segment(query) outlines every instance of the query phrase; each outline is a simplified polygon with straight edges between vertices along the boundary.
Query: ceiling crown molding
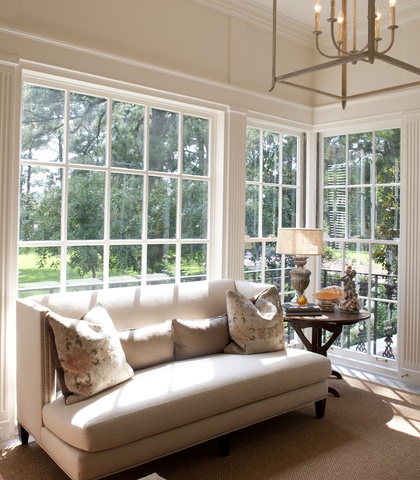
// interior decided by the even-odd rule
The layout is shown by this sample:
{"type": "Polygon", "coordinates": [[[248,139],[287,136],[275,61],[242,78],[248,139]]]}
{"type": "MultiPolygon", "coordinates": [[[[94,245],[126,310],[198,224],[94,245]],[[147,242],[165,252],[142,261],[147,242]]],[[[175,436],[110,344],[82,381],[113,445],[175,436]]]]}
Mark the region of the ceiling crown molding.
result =
{"type": "MultiPolygon", "coordinates": [[[[272,31],[272,0],[191,0],[191,1],[229,16],[236,18],[263,29],[272,31]]],[[[279,1],[277,20],[277,31],[278,35],[289,38],[292,37],[296,41],[307,46],[314,46],[314,38],[312,32],[312,25],[308,25],[289,16],[281,14],[281,6],[279,1]]],[[[410,21],[417,20],[420,16],[419,0],[404,0],[404,2],[397,2],[397,24],[401,24],[406,21],[410,21]]],[[[313,5],[310,1],[304,0],[304,4],[313,12],[313,5]]],[[[359,18],[362,27],[359,31],[361,34],[365,23],[365,18],[359,18]]]]}
{"type": "MultiPolygon", "coordinates": [[[[272,4],[272,0],[191,0],[192,2],[214,10],[229,16],[236,18],[263,29],[271,31],[273,23],[272,4]]],[[[298,43],[302,43],[307,46],[313,46],[313,39],[312,30],[306,25],[290,17],[283,15],[277,15],[277,34],[288,38],[293,37],[298,43]]]]}

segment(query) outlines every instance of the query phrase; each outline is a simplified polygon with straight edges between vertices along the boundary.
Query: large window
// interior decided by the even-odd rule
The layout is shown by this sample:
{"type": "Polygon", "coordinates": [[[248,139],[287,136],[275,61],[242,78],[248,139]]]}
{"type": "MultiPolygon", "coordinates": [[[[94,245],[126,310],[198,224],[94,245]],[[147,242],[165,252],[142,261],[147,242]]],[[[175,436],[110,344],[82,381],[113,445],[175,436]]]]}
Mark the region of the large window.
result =
{"type": "Polygon", "coordinates": [[[361,307],[371,312],[371,319],[346,328],[334,347],[344,348],[350,353],[375,356],[377,361],[389,362],[395,359],[397,350],[398,286],[398,248],[400,233],[400,129],[389,129],[380,131],[324,137],[324,169],[323,204],[324,234],[327,240],[322,263],[322,286],[340,284],[344,270],[348,264],[357,272],[356,281],[361,307]]]}
{"type": "Polygon", "coordinates": [[[211,118],[203,114],[107,96],[100,96],[69,88],[54,88],[26,83],[23,87],[23,101],[21,147],[19,272],[19,295],[90,288],[206,279],[208,262],[211,154],[211,118]]]}
{"type": "Polygon", "coordinates": [[[251,126],[247,130],[246,183],[246,238],[244,262],[245,266],[245,279],[250,280],[270,283],[276,285],[285,296],[286,301],[293,297],[288,273],[293,263],[291,258],[286,257],[282,269],[282,257],[276,253],[277,232],[279,227],[297,227],[299,204],[299,172],[301,153],[301,137],[251,126]]]}

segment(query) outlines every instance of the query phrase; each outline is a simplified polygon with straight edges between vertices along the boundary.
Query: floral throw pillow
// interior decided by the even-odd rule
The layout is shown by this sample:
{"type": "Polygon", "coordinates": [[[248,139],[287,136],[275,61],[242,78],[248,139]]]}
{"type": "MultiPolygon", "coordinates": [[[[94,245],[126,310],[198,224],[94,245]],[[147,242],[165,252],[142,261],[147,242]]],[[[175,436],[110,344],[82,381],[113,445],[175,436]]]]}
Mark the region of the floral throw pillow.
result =
{"type": "Polygon", "coordinates": [[[241,294],[233,291],[227,291],[227,313],[228,317],[229,333],[232,340],[230,344],[224,349],[224,353],[245,354],[251,354],[282,350],[285,348],[284,333],[283,316],[279,294],[277,288],[273,286],[266,289],[252,299],[248,299],[241,294]]]}
{"type": "Polygon", "coordinates": [[[99,303],[80,319],[67,318],[49,311],[47,317],[53,333],[56,352],[53,351],[53,355],[58,361],[62,374],[61,385],[66,398],[66,404],[72,404],[90,397],[102,391],[125,381],[133,376],[133,370],[127,362],[116,330],[111,318],[104,307],[99,303]]]}

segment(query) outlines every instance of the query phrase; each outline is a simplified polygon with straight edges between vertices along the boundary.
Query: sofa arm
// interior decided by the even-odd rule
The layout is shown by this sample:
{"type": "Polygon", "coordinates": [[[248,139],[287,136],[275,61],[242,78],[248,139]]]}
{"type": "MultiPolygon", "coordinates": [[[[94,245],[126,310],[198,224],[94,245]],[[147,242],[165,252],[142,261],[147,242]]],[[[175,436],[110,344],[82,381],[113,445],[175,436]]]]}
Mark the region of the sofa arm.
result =
{"type": "Polygon", "coordinates": [[[32,301],[23,299],[17,301],[16,319],[17,383],[17,419],[20,425],[36,439],[40,441],[40,433],[42,425],[42,407],[56,398],[56,378],[50,351],[50,338],[48,334],[48,323],[46,319],[46,308],[32,301]]]}

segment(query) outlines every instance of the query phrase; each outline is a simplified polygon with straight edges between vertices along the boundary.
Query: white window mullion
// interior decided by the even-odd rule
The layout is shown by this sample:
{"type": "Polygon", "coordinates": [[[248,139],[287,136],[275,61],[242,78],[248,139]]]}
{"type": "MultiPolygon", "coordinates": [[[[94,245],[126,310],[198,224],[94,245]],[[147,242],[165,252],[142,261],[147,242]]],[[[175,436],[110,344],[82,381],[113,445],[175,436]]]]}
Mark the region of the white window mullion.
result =
{"type": "Polygon", "coordinates": [[[70,117],[70,91],[68,88],[65,92],[64,119],[64,138],[63,153],[64,155],[62,169],[63,174],[62,183],[62,211],[61,234],[61,253],[60,251],[61,258],[60,281],[60,291],[64,292],[66,290],[67,274],[67,254],[68,244],[67,240],[68,230],[68,204],[69,200],[68,195],[69,190],[68,186],[69,172],[69,156],[70,134],[70,127],[69,123],[70,117]]]}
{"type": "MultiPolygon", "coordinates": [[[[278,228],[282,227],[282,215],[283,193],[283,135],[282,132],[279,136],[279,157],[278,180],[277,184],[278,190],[278,218],[277,220],[278,228]]],[[[272,233],[277,236],[277,231],[272,233]]]]}
{"type": "Polygon", "coordinates": [[[177,181],[178,185],[177,192],[177,211],[176,234],[176,255],[175,278],[175,282],[180,282],[181,276],[181,260],[182,244],[181,240],[182,236],[182,197],[183,175],[182,176],[183,168],[183,134],[184,130],[183,125],[183,119],[184,117],[182,113],[179,114],[178,137],[178,176],[177,181]]]}
{"type": "Polygon", "coordinates": [[[263,135],[264,131],[260,128],[260,134],[259,157],[259,199],[258,220],[259,218],[258,225],[258,237],[261,238],[263,237],[263,198],[264,193],[263,182],[263,163],[264,165],[263,156],[263,135]]]}
{"type": "MultiPolygon", "coordinates": [[[[182,177],[183,176],[179,175],[175,178],[177,182],[177,206],[176,231],[175,248],[176,248],[175,282],[179,283],[181,275],[181,248],[182,244],[181,240],[182,206],[182,177]]],[[[169,240],[170,244],[172,242],[169,240]]]]}
{"type": "MultiPolygon", "coordinates": [[[[346,140],[345,144],[346,146],[345,155],[345,159],[346,163],[345,168],[346,173],[345,176],[345,200],[347,207],[349,204],[349,160],[350,162],[349,155],[349,135],[346,135],[346,140]]],[[[344,237],[347,239],[349,238],[349,219],[348,208],[346,208],[345,211],[344,237]]],[[[343,246],[343,261],[344,259],[344,244],[343,246]]]]}
{"type": "Polygon", "coordinates": [[[108,289],[109,283],[109,279],[110,237],[110,223],[111,189],[112,154],[112,98],[107,98],[107,121],[106,130],[107,134],[106,145],[106,159],[104,203],[104,234],[103,257],[103,287],[108,289]]]}
{"type": "MultiPolygon", "coordinates": [[[[305,177],[303,169],[309,167],[306,165],[304,165],[303,157],[301,149],[302,138],[300,138],[297,146],[298,154],[298,158],[302,160],[298,162],[297,176],[296,193],[296,227],[301,228],[305,226],[304,222],[307,222],[303,215],[303,207],[305,204],[302,196],[303,194],[303,190],[301,187],[303,180],[305,177]]],[[[306,182],[308,180],[306,177],[306,182]]]]}
{"type": "Polygon", "coordinates": [[[147,280],[147,258],[148,252],[147,248],[148,228],[148,203],[149,196],[148,192],[149,182],[149,146],[150,128],[149,130],[150,122],[149,123],[150,115],[150,108],[147,104],[145,107],[144,136],[144,168],[145,172],[143,186],[143,199],[142,222],[142,243],[141,241],[142,249],[141,284],[146,286],[147,280]]]}

